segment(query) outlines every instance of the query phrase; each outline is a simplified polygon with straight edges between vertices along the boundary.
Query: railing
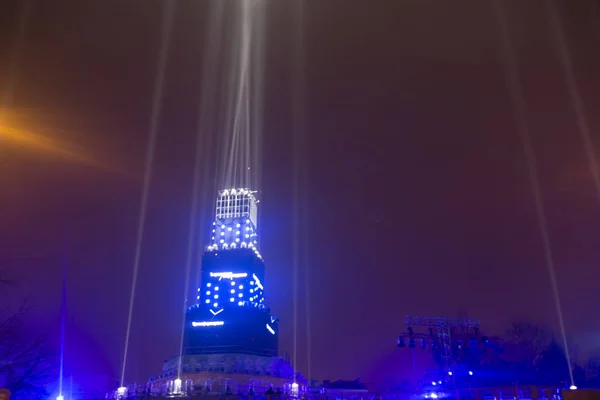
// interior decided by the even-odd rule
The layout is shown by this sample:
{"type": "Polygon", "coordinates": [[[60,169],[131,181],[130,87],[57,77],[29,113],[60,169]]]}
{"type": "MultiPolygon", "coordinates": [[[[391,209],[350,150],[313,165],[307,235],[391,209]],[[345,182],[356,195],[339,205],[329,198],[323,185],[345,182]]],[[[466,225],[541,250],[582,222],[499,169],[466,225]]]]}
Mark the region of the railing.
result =
{"type": "Polygon", "coordinates": [[[301,393],[297,397],[291,396],[289,392],[274,393],[256,392],[251,394],[245,393],[227,393],[226,388],[214,385],[211,392],[196,390],[189,393],[177,395],[165,393],[155,394],[139,392],[135,394],[131,393],[127,399],[141,400],[146,399],[169,399],[176,398],[194,400],[326,400],[416,400],[420,399],[471,400],[562,400],[561,390],[555,387],[507,387],[460,389],[432,394],[427,392],[423,393],[396,392],[390,393],[362,392],[337,392],[333,390],[322,393],[301,393]]]}

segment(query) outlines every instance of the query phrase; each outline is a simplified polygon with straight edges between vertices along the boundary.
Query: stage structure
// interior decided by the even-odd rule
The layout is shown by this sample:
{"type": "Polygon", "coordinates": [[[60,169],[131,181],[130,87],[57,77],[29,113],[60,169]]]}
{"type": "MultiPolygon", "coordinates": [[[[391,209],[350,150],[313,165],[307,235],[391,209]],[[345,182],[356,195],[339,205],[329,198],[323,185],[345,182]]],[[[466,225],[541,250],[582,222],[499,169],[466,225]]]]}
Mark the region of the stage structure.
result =
{"type": "Polygon", "coordinates": [[[460,318],[434,317],[408,316],[405,319],[406,332],[399,335],[397,343],[399,348],[408,346],[410,348],[420,347],[425,350],[429,349],[438,355],[442,363],[450,375],[457,361],[456,353],[461,351],[464,346],[475,345],[480,342],[486,343],[488,340],[486,336],[479,337],[479,320],[460,318]],[[427,328],[426,333],[420,332],[415,332],[415,328],[427,328]]]}

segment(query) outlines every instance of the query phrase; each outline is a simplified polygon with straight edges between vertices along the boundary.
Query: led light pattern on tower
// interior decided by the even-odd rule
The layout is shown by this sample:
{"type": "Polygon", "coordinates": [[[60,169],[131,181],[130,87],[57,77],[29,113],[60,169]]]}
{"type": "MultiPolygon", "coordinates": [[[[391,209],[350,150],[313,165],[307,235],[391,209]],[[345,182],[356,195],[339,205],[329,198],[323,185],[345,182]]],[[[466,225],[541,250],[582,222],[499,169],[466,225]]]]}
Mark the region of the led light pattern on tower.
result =
{"type": "Polygon", "coordinates": [[[215,316],[219,310],[228,305],[247,306],[260,308],[264,308],[263,286],[260,280],[255,274],[228,272],[209,272],[208,279],[203,283],[203,287],[198,288],[198,299],[200,303],[208,305],[215,316]]]}
{"type": "Polygon", "coordinates": [[[207,247],[207,251],[227,250],[241,248],[251,248],[260,257],[258,250],[257,223],[257,201],[252,191],[248,189],[230,189],[219,192],[216,203],[216,213],[212,231],[211,244],[207,247]]]}
{"type": "Polygon", "coordinates": [[[218,192],[215,217],[212,228],[212,238],[202,257],[201,283],[197,295],[198,303],[190,307],[186,314],[186,331],[184,337],[184,354],[208,354],[241,353],[273,357],[278,354],[278,319],[271,316],[270,309],[265,305],[264,290],[265,265],[258,250],[257,223],[257,201],[253,192],[248,189],[229,189],[218,192]]]}

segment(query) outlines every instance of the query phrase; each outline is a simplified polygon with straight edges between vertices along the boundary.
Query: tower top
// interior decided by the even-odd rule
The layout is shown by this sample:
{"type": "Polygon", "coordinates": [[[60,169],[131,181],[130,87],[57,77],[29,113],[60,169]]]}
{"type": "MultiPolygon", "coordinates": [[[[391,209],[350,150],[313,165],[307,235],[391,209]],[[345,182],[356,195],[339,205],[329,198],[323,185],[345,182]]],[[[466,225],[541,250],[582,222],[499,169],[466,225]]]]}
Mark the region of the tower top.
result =
{"type": "Polygon", "coordinates": [[[216,208],[215,219],[213,223],[211,242],[207,248],[208,251],[227,250],[242,248],[246,248],[253,249],[256,254],[259,258],[257,234],[258,216],[258,210],[257,205],[259,202],[255,196],[256,192],[246,188],[234,189],[219,190],[216,201],[216,208]]]}
{"type": "Polygon", "coordinates": [[[256,192],[248,189],[227,189],[219,191],[216,203],[216,220],[222,220],[236,218],[249,218],[256,228],[257,225],[257,207],[258,201],[255,196],[256,192]]]}

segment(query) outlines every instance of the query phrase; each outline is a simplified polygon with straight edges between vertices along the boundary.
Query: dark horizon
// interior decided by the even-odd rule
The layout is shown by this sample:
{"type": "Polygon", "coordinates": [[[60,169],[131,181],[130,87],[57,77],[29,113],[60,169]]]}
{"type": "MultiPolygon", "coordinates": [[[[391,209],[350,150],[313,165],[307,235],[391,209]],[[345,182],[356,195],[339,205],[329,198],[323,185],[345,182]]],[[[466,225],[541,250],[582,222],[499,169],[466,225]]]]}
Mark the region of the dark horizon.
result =
{"type": "MultiPolygon", "coordinates": [[[[349,0],[305,1],[306,85],[306,181],[302,188],[307,226],[306,259],[309,281],[300,273],[298,368],[307,375],[307,349],[310,339],[313,379],[353,379],[364,375],[395,350],[395,339],[404,329],[404,315],[465,316],[479,318],[487,335],[502,334],[513,319],[528,319],[559,329],[526,164],[506,80],[505,63],[492,2],[462,0],[451,5],[428,1],[383,1],[367,6],[349,0]],[[308,285],[311,334],[309,340],[304,329],[308,285]]],[[[31,2],[8,115],[17,128],[53,140],[32,145],[0,137],[0,265],[31,301],[54,336],[58,331],[65,235],[69,237],[67,256],[68,344],[67,369],[120,375],[144,162],[162,12],[161,1],[31,2]],[[69,151],[49,151],[48,142],[69,151]]],[[[600,279],[598,246],[600,206],[544,2],[504,2],[523,86],[528,122],[535,151],[567,331],[576,357],[600,354],[599,323],[594,314],[600,279]]],[[[140,381],[159,372],[163,360],[177,354],[182,315],[181,309],[205,33],[206,6],[200,2],[182,1],[177,4],[136,300],[128,372],[131,381],[140,381]]],[[[297,58],[293,45],[291,10],[285,3],[269,3],[262,185],[260,196],[261,252],[265,258],[268,302],[280,320],[280,353],[293,355],[293,106],[292,64],[297,58]]],[[[557,2],[596,155],[599,141],[600,117],[593,111],[600,102],[600,5],[594,0],[575,2],[564,0],[557,2]]],[[[12,0],[0,17],[0,94],[4,93],[19,16],[20,1],[12,0]]],[[[203,183],[210,200],[203,200],[198,250],[207,244],[215,178],[203,183]]]]}

